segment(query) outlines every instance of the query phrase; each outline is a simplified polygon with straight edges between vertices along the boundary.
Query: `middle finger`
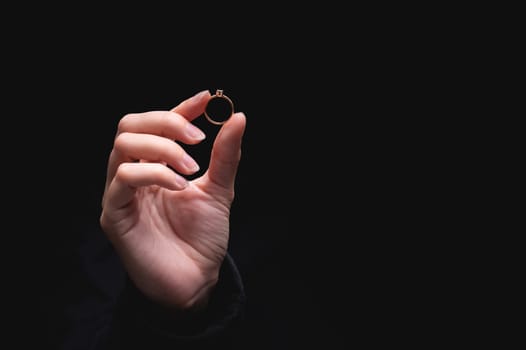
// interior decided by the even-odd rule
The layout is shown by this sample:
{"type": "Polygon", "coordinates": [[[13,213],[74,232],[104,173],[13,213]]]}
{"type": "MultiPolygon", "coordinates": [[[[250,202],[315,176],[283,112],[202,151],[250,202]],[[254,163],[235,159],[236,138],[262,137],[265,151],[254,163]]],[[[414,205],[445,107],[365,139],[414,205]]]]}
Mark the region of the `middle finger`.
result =
{"type": "Polygon", "coordinates": [[[122,159],[138,160],[150,162],[161,162],[169,165],[177,171],[189,175],[199,171],[199,166],[195,160],[177,143],[165,137],[155,135],[125,132],[118,135],[114,143],[114,151],[120,156],[116,157],[122,159]]]}

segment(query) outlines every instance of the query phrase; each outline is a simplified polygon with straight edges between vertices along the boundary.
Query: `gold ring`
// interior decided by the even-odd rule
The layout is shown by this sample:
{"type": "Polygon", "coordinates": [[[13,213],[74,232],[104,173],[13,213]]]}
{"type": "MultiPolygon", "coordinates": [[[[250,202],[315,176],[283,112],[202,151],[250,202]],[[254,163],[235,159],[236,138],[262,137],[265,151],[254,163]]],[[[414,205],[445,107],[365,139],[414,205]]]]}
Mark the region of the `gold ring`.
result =
{"type": "Polygon", "coordinates": [[[212,123],[217,125],[221,125],[225,123],[234,113],[234,106],[232,101],[230,98],[223,94],[223,90],[218,89],[214,95],[213,94],[207,103],[207,104],[204,111],[204,114],[208,121],[212,123]],[[209,104],[214,98],[219,98],[223,99],[227,101],[230,107],[230,113],[227,118],[226,118],[222,121],[220,121],[216,120],[211,117],[210,116],[207,111],[209,104]]]}

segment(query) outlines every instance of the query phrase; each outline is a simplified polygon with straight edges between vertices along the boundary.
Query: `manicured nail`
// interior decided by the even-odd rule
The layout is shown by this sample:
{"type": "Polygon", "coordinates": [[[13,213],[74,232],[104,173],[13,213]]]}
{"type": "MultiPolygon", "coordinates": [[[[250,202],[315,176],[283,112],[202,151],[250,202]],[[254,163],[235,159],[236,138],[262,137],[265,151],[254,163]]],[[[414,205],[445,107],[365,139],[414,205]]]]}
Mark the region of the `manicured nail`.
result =
{"type": "Polygon", "coordinates": [[[211,93],[207,90],[203,90],[203,91],[196,93],[193,98],[194,98],[198,100],[199,100],[205,96],[209,95],[211,93]]]}
{"type": "Polygon", "coordinates": [[[183,163],[187,170],[194,172],[198,171],[200,168],[198,164],[196,163],[194,159],[189,156],[190,155],[185,154],[183,158],[183,163]]]}
{"type": "Polygon", "coordinates": [[[186,188],[188,185],[188,181],[183,177],[179,175],[177,175],[176,178],[176,184],[182,189],[186,188]]]}
{"type": "Polygon", "coordinates": [[[206,136],[201,130],[191,123],[187,123],[186,130],[186,134],[193,139],[200,140],[206,139],[205,138],[206,136]]]}

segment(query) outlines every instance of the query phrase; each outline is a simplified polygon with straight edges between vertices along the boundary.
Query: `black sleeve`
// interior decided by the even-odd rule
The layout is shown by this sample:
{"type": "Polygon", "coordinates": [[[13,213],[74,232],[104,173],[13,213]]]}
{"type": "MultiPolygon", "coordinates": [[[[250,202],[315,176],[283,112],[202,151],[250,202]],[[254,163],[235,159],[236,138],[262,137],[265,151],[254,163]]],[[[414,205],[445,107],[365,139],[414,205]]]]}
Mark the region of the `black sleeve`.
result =
{"type": "Polygon", "coordinates": [[[214,290],[205,310],[190,314],[175,314],[150,301],[128,280],[126,289],[117,307],[113,325],[109,337],[110,349],[118,348],[133,349],[192,349],[225,348],[232,345],[235,341],[236,333],[243,317],[243,308],[245,301],[245,297],[239,274],[231,256],[227,255],[221,268],[219,281],[214,290]]]}
{"type": "Polygon", "coordinates": [[[66,350],[75,349],[105,350],[136,349],[207,349],[211,343],[216,350],[218,346],[227,346],[234,341],[243,316],[245,296],[241,277],[231,256],[227,253],[220,271],[219,280],[213,291],[207,307],[198,313],[183,315],[171,313],[145,297],[134,285],[128,277],[115,251],[100,229],[96,228],[87,235],[78,246],[78,252],[69,263],[70,267],[60,286],[47,300],[49,311],[49,338],[53,348],[66,350]]]}

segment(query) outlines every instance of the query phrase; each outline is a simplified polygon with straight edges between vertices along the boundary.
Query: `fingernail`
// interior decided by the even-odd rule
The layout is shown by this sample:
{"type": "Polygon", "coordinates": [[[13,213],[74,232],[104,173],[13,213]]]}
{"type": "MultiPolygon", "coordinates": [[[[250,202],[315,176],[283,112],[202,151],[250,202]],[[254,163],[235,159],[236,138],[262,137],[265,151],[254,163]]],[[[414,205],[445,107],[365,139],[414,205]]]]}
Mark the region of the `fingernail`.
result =
{"type": "Polygon", "coordinates": [[[211,93],[207,90],[203,90],[203,91],[196,93],[194,96],[195,99],[200,99],[204,97],[205,96],[209,95],[211,93]]]}
{"type": "Polygon", "coordinates": [[[196,161],[189,156],[190,155],[185,154],[183,158],[183,163],[187,170],[194,172],[198,171],[200,169],[199,165],[195,162],[196,161]]]}
{"type": "Polygon", "coordinates": [[[186,128],[186,134],[193,139],[200,140],[206,139],[205,138],[206,136],[201,130],[191,123],[187,123],[186,128]]]}
{"type": "Polygon", "coordinates": [[[176,184],[182,189],[186,188],[188,186],[188,182],[184,177],[177,175],[176,178],[176,184]]]}

